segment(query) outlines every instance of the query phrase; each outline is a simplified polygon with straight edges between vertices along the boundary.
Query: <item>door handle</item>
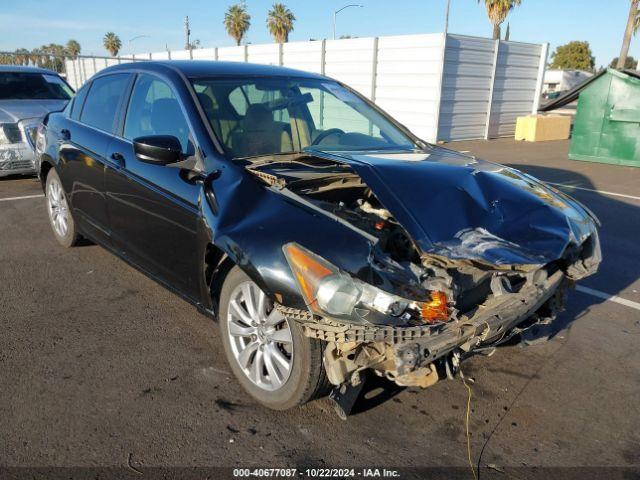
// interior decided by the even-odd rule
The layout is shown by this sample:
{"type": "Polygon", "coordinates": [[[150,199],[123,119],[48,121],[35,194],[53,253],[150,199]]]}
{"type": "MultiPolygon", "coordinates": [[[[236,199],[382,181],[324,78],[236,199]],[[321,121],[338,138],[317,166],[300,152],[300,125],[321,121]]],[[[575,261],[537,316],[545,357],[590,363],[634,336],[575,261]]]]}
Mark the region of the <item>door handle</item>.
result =
{"type": "Polygon", "coordinates": [[[110,157],[113,163],[120,168],[124,168],[125,166],[125,158],[122,154],[118,152],[113,152],[110,157]]]}

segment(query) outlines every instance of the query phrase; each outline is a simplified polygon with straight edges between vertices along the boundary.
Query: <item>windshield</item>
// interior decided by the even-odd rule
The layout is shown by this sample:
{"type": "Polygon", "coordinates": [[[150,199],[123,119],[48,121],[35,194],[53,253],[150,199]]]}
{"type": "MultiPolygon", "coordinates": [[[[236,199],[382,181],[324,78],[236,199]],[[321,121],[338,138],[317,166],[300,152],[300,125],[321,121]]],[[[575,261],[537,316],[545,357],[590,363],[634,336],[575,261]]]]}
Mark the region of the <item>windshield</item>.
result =
{"type": "Polygon", "coordinates": [[[233,158],[317,150],[328,151],[354,151],[416,148],[412,140],[395,126],[385,117],[352,92],[330,80],[281,77],[228,78],[222,79],[193,79],[192,83],[212,127],[228,155],[233,158]]]}
{"type": "Polygon", "coordinates": [[[0,72],[0,100],[50,99],[53,100],[68,100],[73,96],[73,92],[69,86],[58,76],[54,74],[28,73],[21,72],[0,72]]]}

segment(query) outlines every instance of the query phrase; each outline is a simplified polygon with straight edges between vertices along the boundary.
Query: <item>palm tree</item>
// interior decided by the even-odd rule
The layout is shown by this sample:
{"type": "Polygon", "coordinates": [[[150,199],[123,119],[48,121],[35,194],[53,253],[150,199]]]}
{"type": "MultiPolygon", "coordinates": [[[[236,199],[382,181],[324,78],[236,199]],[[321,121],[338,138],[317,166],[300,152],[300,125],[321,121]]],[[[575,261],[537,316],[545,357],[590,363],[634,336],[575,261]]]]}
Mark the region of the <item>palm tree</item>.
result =
{"type": "Polygon", "coordinates": [[[80,54],[81,50],[81,46],[78,41],[71,39],[67,42],[66,47],[66,51],[74,60],[80,54]]]}
{"type": "Polygon", "coordinates": [[[42,48],[35,48],[31,50],[30,56],[30,60],[32,64],[37,66],[39,67],[43,67],[45,62],[45,58],[41,49],[42,48]]]}
{"type": "Polygon", "coordinates": [[[112,32],[107,32],[103,39],[103,44],[105,48],[113,57],[117,56],[120,49],[122,45],[120,38],[116,34],[112,32]]]}
{"type": "Polygon", "coordinates": [[[272,8],[268,13],[267,20],[267,24],[269,32],[273,36],[276,43],[287,43],[289,34],[293,29],[293,24],[296,19],[293,13],[282,3],[275,3],[272,8]]]}
{"type": "Polygon", "coordinates": [[[18,48],[15,52],[15,60],[16,64],[21,65],[29,65],[30,61],[30,51],[24,48],[18,48]]]}
{"type": "MultiPolygon", "coordinates": [[[[489,19],[493,26],[493,39],[500,39],[500,26],[504,21],[511,10],[515,7],[521,5],[521,0],[482,0],[484,1],[489,19]]],[[[478,1],[479,4],[481,0],[478,1]]]]}
{"type": "Polygon", "coordinates": [[[230,6],[225,14],[224,25],[229,35],[235,39],[237,45],[239,46],[243,38],[250,26],[250,21],[251,17],[248,13],[244,4],[237,4],[230,6]]]}
{"type": "Polygon", "coordinates": [[[626,61],[632,35],[635,34],[640,26],[640,13],[638,9],[639,4],[639,0],[631,0],[629,14],[622,45],[621,52],[616,67],[618,69],[623,69],[626,61]]]}

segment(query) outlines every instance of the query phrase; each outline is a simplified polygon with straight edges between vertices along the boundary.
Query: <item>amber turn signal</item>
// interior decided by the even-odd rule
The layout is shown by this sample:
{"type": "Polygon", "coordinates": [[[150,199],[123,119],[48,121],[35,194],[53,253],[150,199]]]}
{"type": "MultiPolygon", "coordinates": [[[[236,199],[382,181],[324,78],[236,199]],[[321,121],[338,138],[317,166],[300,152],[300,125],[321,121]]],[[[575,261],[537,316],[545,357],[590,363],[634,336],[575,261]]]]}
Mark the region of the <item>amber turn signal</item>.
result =
{"type": "Polygon", "coordinates": [[[449,320],[450,314],[447,302],[446,293],[438,291],[431,292],[431,297],[430,301],[421,304],[421,318],[427,323],[445,322],[449,320]]]}

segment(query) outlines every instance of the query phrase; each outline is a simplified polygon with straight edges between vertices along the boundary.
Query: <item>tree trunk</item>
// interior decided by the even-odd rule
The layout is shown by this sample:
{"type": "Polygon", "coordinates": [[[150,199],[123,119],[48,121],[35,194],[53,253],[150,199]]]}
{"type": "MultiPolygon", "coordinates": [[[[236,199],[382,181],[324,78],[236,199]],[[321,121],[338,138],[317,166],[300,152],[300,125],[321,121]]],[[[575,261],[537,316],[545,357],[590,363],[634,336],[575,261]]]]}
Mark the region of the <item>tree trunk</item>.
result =
{"type": "Polygon", "coordinates": [[[629,48],[632,34],[633,34],[633,28],[634,22],[638,8],[639,0],[631,0],[629,15],[621,50],[616,67],[618,70],[622,70],[624,67],[628,53],[629,48]]]}
{"type": "Polygon", "coordinates": [[[493,27],[493,39],[495,40],[500,39],[500,24],[494,24],[493,27]]]}

